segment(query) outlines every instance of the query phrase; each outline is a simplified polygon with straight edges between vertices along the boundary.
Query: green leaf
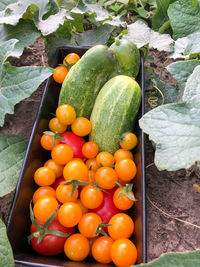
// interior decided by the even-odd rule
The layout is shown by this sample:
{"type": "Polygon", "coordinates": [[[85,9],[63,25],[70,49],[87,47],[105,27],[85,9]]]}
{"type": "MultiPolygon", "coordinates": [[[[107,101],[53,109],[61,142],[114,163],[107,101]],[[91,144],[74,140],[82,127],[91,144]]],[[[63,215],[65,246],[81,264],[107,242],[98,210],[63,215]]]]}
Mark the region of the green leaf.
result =
{"type": "Polygon", "coordinates": [[[186,37],[180,38],[175,41],[174,50],[174,51],[170,56],[170,58],[178,59],[179,58],[188,59],[198,55],[199,53],[200,55],[200,32],[196,32],[191,34],[186,37]]]}
{"type": "Polygon", "coordinates": [[[30,96],[39,86],[45,79],[52,75],[53,70],[49,68],[45,67],[28,66],[24,67],[15,67],[11,65],[7,62],[4,62],[0,76],[0,89],[1,87],[0,96],[0,126],[3,126],[6,113],[13,114],[14,112],[14,106],[22,100],[30,96]]]}
{"type": "Polygon", "coordinates": [[[11,192],[11,191],[15,189],[19,176],[22,164],[25,154],[27,147],[28,141],[25,137],[17,135],[12,135],[0,134],[0,197],[1,197],[11,192]]]}
{"type": "Polygon", "coordinates": [[[19,0],[0,0],[0,11],[4,10],[9,4],[17,2],[19,0]]]}
{"type": "Polygon", "coordinates": [[[173,30],[173,36],[175,40],[181,37],[183,37],[195,32],[198,32],[200,28],[200,19],[199,21],[200,13],[200,9],[198,0],[179,0],[169,6],[168,11],[168,15],[170,19],[171,26],[173,30]]]}
{"type": "Polygon", "coordinates": [[[17,39],[18,41],[15,45],[14,49],[13,50],[10,54],[10,56],[19,57],[20,57],[23,52],[24,47],[26,47],[34,44],[35,40],[40,36],[40,34],[37,30],[29,21],[21,20],[20,21],[16,26],[6,25],[0,25],[0,43],[2,43],[11,39],[17,39]]]}
{"type": "Polygon", "coordinates": [[[170,72],[170,73],[178,82],[180,86],[182,89],[182,91],[185,87],[186,82],[188,78],[192,73],[196,66],[200,65],[200,60],[195,60],[195,59],[193,60],[179,61],[172,63],[165,68],[170,72]]]}
{"type": "Polygon", "coordinates": [[[178,252],[171,252],[164,254],[162,254],[159,258],[152,261],[146,264],[139,264],[138,267],[181,267],[197,267],[199,264],[200,254],[200,250],[195,250],[197,251],[178,252]]]}
{"type": "Polygon", "coordinates": [[[2,266],[10,267],[14,267],[14,259],[12,249],[7,236],[6,226],[5,225],[0,218],[0,245],[1,243],[0,250],[0,261],[2,266]]]}
{"type": "Polygon", "coordinates": [[[11,39],[5,42],[0,44],[0,71],[1,73],[2,65],[5,61],[11,54],[14,49],[14,47],[17,42],[17,40],[15,39],[11,39]]]}
{"type": "Polygon", "coordinates": [[[76,38],[76,42],[81,46],[93,46],[99,44],[106,44],[108,40],[110,37],[110,35],[114,29],[114,27],[110,25],[105,24],[92,30],[89,30],[83,33],[79,34],[76,38]]]}
{"type": "Polygon", "coordinates": [[[78,3],[79,0],[59,0],[58,2],[60,7],[65,9],[70,10],[75,7],[78,3]]]}
{"type": "Polygon", "coordinates": [[[138,48],[140,48],[146,45],[149,45],[149,48],[153,48],[158,50],[161,51],[166,51],[170,52],[171,50],[171,46],[173,43],[173,39],[167,34],[160,34],[152,30],[142,21],[139,20],[134,23],[127,26],[128,34],[123,36],[123,38],[128,39],[132,41],[136,44],[138,48]]]}

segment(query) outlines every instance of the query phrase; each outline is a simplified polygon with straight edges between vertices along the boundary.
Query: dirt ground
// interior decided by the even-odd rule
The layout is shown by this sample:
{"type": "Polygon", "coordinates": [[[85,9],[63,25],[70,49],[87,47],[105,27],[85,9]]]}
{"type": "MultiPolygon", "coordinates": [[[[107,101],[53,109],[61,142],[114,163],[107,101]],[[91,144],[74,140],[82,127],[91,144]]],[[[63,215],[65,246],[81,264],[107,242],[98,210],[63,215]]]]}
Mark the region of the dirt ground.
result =
{"type": "MultiPolygon", "coordinates": [[[[195,225],[200,225],[200,194],[193,189],[193,184],[200,184],[200,174],[195,166],[189,170],[182,170],[175,172],[158,171],[153,162],[154,152],[151,144],[147,138],[145,146],[146,146],[145,157],[146,155],[146,178],[147,200],[147,249],[148,261],[157,258],[160,254],[171,251],[180,251],[193,250],[200,247],[200,229],[183,221],[186,221],[195,225]]],[[[40,101],[44,86],[42,85],[32,96],[15,106],[15,115],[7,115],[4,127],[0,130],[0,134],[4,133],[24,135],[29,138],[31,133],[32,128],[40,101]]],[[[44,45],[42,40],[38,40],[31,49],[26,49],[20,59],[10,59],[13,65],[20,66],[36,65],[40,66],[43,65],[48,66],[47,59],[44,50],[44,45]]],[[[13,199],[13,193],[12,193],[0,199],[0,216],[5,222],[7,217],[9,208],[13,199]]],[[[152,65],[158,71],[165,59],[163,54],[152,53],[155,59],[152,65]]],[[[170,78],[166,73],[163,78],[169,82],[170,78]]]]}

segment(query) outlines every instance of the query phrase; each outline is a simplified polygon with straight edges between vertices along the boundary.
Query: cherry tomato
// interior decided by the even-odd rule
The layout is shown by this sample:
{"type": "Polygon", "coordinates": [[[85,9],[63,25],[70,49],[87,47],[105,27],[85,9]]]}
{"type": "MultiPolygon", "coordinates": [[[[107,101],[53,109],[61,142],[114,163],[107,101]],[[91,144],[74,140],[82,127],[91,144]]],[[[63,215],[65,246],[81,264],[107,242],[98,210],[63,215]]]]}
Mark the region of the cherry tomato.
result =
{"type": "Polygon", "coordinates": [[[72,227],[78,224],[82,216],[82,211],[78,204],[77,204],[73,202],[69,202],[65,203],[59,208],[58,213],[58,219],[61,224],[66,227],[72,227]]]}
{"type": "Polygon", "coordinates": [[[115,187],[116,185],[116,183],[114,182],[118,181],[118,177],[116,172],[110,167],[102,167],[98,169],[95,174],[95,179],[97,182],[99,187],[103,188],[104,189],[111,189],[115,187]]]}
{"type": "Polygon", "coordinates": [[[56,116],[60,122],[60,123],[64,125],[68,125],[72,124],[76,117],[76,113],[74,109],[71,105],[65,104],[63,104],[59,106],[56,110],[56,116]]]}
{"type": "MultiPolygon", "coordinates": [[[[31,243],[34,250],[38,253],[42,255],[46,255],[46,256],[50,255],[51,256],[59,254],[63,252],[64,250],[64,245],[67,238],[68,237],[63,237],[50,234],[46,234],[43,238],[41,242],[39,244],[37,243],[38,239],[38,238],[35,237],[31,239],[31,243]]],[[[58,222],[57,218],[54,218],[50,225],[48,226],[48,230],[55,231],[57,231],[68,234],[71,234],[75,232],[75,229],[73,228],[67,228],[63,226],[58,222]]],[[[31,234],[35,233],[33,232],[38,232],[38,230],[34,224],[32,224],[31,227],[31,234]]],[[[42,226],[44,226],[44,223],[40,222],[37,222],[42,226]]]]}
{"type": "Polygon", "coordinates": [[[96,261],[97,261],[104,264],[112,262],[111,256],[110,254],[112,245],[114,241],[109,237],[105,236],[103,236],[98,238],[97,238],[94,242],[92,246],[92,255],[96,261]]]}
{"type": "Polygon", "coordinates": [[[43,197],[37,200],[33,207],[33,212],[36,219],[42,222],[46,222],[46,220],[54,213],[57,208],[59,204],[58,203],[56,199],[52,197],[50,197],[46,196],[48,197],[43,197]]]}
{"type": "Polygon", "coordinates": [[[113,155],[111,153],[107,152],[101,152],[96,156],[96,160],[98,167],[108,167],[113,166],[115,161],[113,155]]]}
{"type": "Polygon", "coordinates": [[[71,161],[73,158],[73,151],[71,147],[65,144],[59,144],[55,146],[54,147],[51,152],[51,156],[52,158],[57,164],[64,165],[71,161]]]}
{"type": "Polygon", "coordinates": [[[114,188],[110,190],[105,190],[109,193],[103,192],[103,203],[96,209],[91,210],[91,212],[93,212],[97,214],[101,217],[102,221],[106,223],[104,224],[108,224],[109,220],[116,214],[120,212],[121,211],[117,208],[116,207],[113,202],[113,195],[116,189],[117,188],[114,188]]]}
{"type": "Polygon", "coordinates": [[[70,236],[66,241],[64,247],[64,251],[67,257],[72,260],[75,261],[81,261],[83,260],[89,255],[90,247],[88,239],[82,235],[78,233],[70,236]]]}
{"type": "Polygon", "coordinates": [[[62,175],[64,166],[56,163],[56,162],[51,159],[50,159],[48,160],[44,163],[45,168],[46,167],[47,167],[51,168],[54,172],[56,176],[56,178],[62,177],[60,176],[62,175]]]}
{"type": "Polygon", "coordinates": [[[122,159],[126,159],[128,158],[133,160],[133,154],[131,153],[132,152],[124,149],[119,149],[114,153],[114,157],[115,161],[122,160],[122,159]]]}
{"type": "Polygon", "coordinates": [[[114,264],[119,267],[125,267],[130,266],[135,264],[137,259],[137,250],[133,242],[128,239],[121,238],[123,239],[119,239],[114,242],[111,248],[111,257],[114,264]]]}
{"type": "Polygon", "coordinates": [[[122,141],[120,143],[121,148],[122,148],[126,150],[130,150],[134,148],[137,144],[137,137],[134,133],[128,132],[122,135],[122,141]]]}
{"type": "Polygon", "coordinates": [[[115,170],[119,178],[123,181],[129,182],[131,180],[135,177],[137,169],[135,163],[130,159],[122,159],[124,160],[117,161],[115,165],[115,170]]]}
{"type": "Polygon", "coordinates": [[[85,164],[87,165],[88,169],[94,171],[95,172],[98,168],[98,166],[95,158],[91,159],[86,160],[85,164]]]}
{"type": "MultiPolygon", "coordinates": [[[[54,142],[53,137],[47,134],[43,134],[40,140],[41,145],[44,149],[49,151],[52,150],[53,146],[54,146],[54,142]]],[[[57,139],[55,142],[55,145],[59,143],[59,142],[57,139]]]]}
{"type": "Polygon", "coordinates": [[[56,176],[53,170],[49,167],[41,167],[39,168],[38,168],[34,174],[34,179],[37,185],[38,184],[40,186],[47,186],[53,184],[55,182],[56,176]]]}
{"type": "MultiPolygon", "coordinates": [[[[123,189],[119,187],[120,188],[117,188],[113,196],[113,201],[116,207],[121,210],[125,210],[129,209],[133,206],[134,202],[134,200],[130,199],[126,193],[124,193],[124,194],[120,196],[120,195],[123,191],[123,189]]],[[[133,198],[134,196],[134,195],[132,191],[131,191],[127,194],[132,194],[133,198]]],[[[126,188],[125,186],[124,188],[126,188]]]]}
{"type": "Polygon", "coordinates": [[[78,224],[78,228],[80,233],[84,236],[88,238],[90,238],[94,237],[98,226],[102,221],[99,215],[98,215],[94,213],[90,212],[85,214],[84,214],[80,220],[78,224]]]}
{"type": "Polygon", "coordinates": [[[65,178],[63,176],[58,178],[57,178],[53,184],[50,186],[55,190],[56,190],[59,184],[64,183],[62,182],[66,182],[65,178]]]}
{"type": "Polygon", "coordinates": [[[83,187],[80,194],[80,198],[84,206],[89,209],[93,209],[97,208],[102,204],[103,200],[103,194],[101,190],[94,187],[95,186],[89,185],[87,185],[83,187]]]}
{"type": "Polygon", "coordinates": [[[58,186],[56,190],[56,196],[58,200],[62,203],[71,202],[75,202],[77,200],[78,196],[78,190],[76,187],[73,193],[73,196],[72,193],[73,186],[72,184],[66,185],[62,183],[59,185],[58,186]]]}
{"type": "Polygon", "coordinates": [[[82,152],[85,157],[89,159],[95,158],[98,152],[98,146],[95,142],[89,141],[91,142],[87,142],[83,145],[82,150],[82,152]]]}
{"type": "Polygon", "coordinates": [[[53,76],[54,81],[55,81],[60,84],[62,84],[65,78],[68,73],[68,71],[67,67],[61,66],[57,66],[59,67],[56,67],[54,71],[53,76]]]}
{"type": "Polygon", "coordinates": [[[85,207],[80,199],[78,199],[74,202],[77,204],[78,204],[82,211],[82,215],[86,213],[88,213],[88,209],[85,207]]]}
{"type": "Polygon", "coordinates": [[[60,134],[65,132],[67,128],[67,126],[60,123],[60,120],[59,122],[58,118],[55,117],[53,118],[49,121],[49,127],[50,131],[54,132],[55,133],[60,133],[60,134]]]}
{"type": "Polygon", "coordinates": [[[71,125],[72,130],[76,135],[80,136],[84,136],[88,135],[91,131],[92,129],[92,125],[90,121],[86,118],[82,117],[77,117],[79,118],[76,118],[72,124],[72,127],[71,125]]]}
{"type": "Polygon", "coordinates": [[[113,240],[116,240],[122,238],[129,238],[132,234],[134,230],[134,225],[133,221],[130,216],[124,213],[118,213],[111,218],[109,222],[110,226],[108,226],[108,232],[110,236],[113,240]]]}
{"type": "Polygon", "coordinates": [[[78,61],[80,58],[78,54],[74,53],[70,53],[64,58],[63,63],[65,65],[72,64],[78,62],[78,61]],[[66,62],[67,60],[67,64],[66,62]]]}
{"type": "Polygon", "coordinates": [[[88,181],[89,183],[94,184],[95,182],[95,172],[92,170],[88,170],[88,181]]]}
{"type": "Polygon", "coordinates": [[[61,134],[63,140],[62,140],[59,142],[67,145],[71,147],[74,153],[74,158],[79,158],[83,160],[84,159],[84,155],[82,153],[82,148],[85,143],[85,140],[81,137],[76,135],[72,132],[70,131],[68,131],[61,134]]]}
{"type": "Polygon", "coordinates": [[[88,179],[88,169],[86,165],[83,162],[75,160],[72,160],[64,167],[63,171],[64,179],[65,177],[66,181],[71,180],[76,180],[87,181],[88,179]]]}
{"type": "Polygon", "coordinates": [[[56,193],[54,189],[52,187],[48,186],[43,186],[41,187],[40,187],[34,192],[33,197],[33,204],[35,204],[37,200],[43,197],[49,196],[50,197],[56,198],[56,193]]]}

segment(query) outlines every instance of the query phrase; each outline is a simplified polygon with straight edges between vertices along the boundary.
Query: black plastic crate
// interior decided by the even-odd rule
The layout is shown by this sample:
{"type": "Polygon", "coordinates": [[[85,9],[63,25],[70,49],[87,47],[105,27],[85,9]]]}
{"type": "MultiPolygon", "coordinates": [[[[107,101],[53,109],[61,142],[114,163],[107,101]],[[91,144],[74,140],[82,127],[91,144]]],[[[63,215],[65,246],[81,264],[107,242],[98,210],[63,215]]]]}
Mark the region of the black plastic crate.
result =
{"type": "MultiPolygon", "coordinates": [[[[30,266],[34,267],[38,266],[45,267],[51,267],[69,266],[67,267],[95,266],[96,262],[92,258],[88,257],[84,262],[73,262],[68,260],[64,254],[62,255],[52,257],[42,256],[35,253],[27,241],[27,237],[29,234],[31,222],[29,212],[29,205],[36,187],[33,177],[34,173],[42,164],[46,160],[50,158],[49,154],[40,147],[40,137],[43,131],[48,130],[48,122],[52,115],[55,111],[57,106],[58,98],[61,86],[55,83],[51,77],[47,81],[32,132],[23,164],[18,182],[14,199],[8,219],[7,230],[9,239],[13,250],[15,261],[15,266],[30,266]]],[[[138,258],[137,263],[146,262],[146,222],[145,189],[145,176],[144,153],[144,135],[137,123],[135,130],[138,137],[138,144],[136,149],[134,149],[134,160],[137,166],[137,174],[133,181],[135,194],[138,201],[135,202],[134,206],[130,211],[129,215],[133,218],[135,225],[133,240],[138,250],[138,258]]],[[[62,47],[57,50],[57,54],[54,67],[61,63],[64,57],[69,53],[73,52],[79,54],[81,57],[90,47],[80,47],[68,46],[66,47],[62,47]]],[[[142,91],[142,98],[141,107],[138,116],[138,120],[144,113],[144,61],[142,53],[141,58],[140,72],[137,80],[141,87],[142,91]]],[[[111,264],[98,264],[98,266],[114,266],[111,264]]]]}

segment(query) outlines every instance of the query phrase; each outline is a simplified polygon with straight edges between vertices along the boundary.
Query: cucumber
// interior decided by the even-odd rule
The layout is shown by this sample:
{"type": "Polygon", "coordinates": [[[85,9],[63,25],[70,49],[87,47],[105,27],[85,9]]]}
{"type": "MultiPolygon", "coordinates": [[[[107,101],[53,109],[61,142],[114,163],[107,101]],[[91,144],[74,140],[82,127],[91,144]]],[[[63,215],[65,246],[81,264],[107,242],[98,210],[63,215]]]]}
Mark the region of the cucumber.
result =
{"type": "Polygon", "coordinates": [[[103,45],[96,45],[88,50],[76,64],[71,68],[62,85],[60,94],[59,99],[58,105],[65,104],[71,105],[75,108],[77,116],[78,117],[82,116],[88,118],[90,117],[95,100],[99,91],[103,85],[109,78],[115,67],[116,63],[115,57],[112,52],[107,46],[103,45]]]}
{"type": "Polygon", "coordinates": [[[113,77],[117,75],[125,75],[136,78],[138,74],[140,66],[140,55],[139,51],[137,47],[132,41],[124,39],[120,39],[120,40],[117,39],[110,47],[110,48],[115,56],[117,61],[115,73],[113,73],[113,77]]]}
{"type": "Polygon", "coordinates": [[[107,82],[100,91],[96,99],[93,110],[91,115],[90,120],[92,124],[92,131],[89,137],[90,141],[93,141],[97,143],[99,147],[99,151],[105,151],[109,152],[113,154],[116,150],[120,148],[119,143],[119,139],[123,133],[129,131],[133,131],[135,121],[139,108],[141,100],[141,89],[139,85],[135,80],[130,77],[123,75],[118,75],[107,82]]]}

